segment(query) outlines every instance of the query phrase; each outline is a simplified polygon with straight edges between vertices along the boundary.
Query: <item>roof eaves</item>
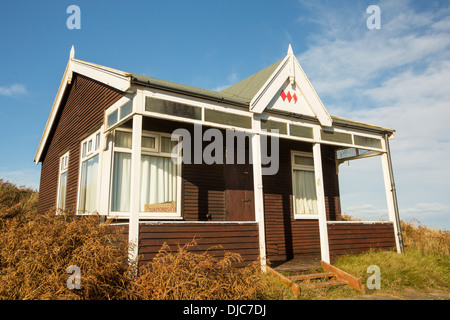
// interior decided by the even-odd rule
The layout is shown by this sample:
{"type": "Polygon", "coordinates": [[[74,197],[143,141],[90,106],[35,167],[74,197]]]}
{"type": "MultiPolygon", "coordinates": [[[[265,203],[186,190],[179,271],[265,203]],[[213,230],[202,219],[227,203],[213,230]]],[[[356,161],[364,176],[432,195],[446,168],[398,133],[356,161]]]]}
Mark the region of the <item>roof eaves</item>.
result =
{"type": "Polygon", "coordinates": [[[218,92],[214,91],[190,86],[163,80],[141,75],[135,74],[131,74],[131,82],[134,84],[163,90],[186,95],[214,101],[224,103],[231,104],[236,106],[248,108],[249,103],[246,99],[222,92],[218,92]]]}

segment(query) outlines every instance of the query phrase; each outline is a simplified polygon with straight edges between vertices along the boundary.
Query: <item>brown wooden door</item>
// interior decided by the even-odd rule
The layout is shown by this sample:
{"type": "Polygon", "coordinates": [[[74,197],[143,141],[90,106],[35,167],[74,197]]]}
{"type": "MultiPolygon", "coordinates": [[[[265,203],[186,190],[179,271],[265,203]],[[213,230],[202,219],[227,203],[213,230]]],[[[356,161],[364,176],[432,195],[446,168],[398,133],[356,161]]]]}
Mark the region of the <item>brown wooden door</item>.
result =
{"type": "Polygon", "coordinates": [[[255,221],[254,206],[253,177],[252,166],[251,164],[234,164],[232,165],[225,165],[225,170],[226,178],[225,176],[227,190],[226,195],[228,218],[229,221],[255,221]]]}

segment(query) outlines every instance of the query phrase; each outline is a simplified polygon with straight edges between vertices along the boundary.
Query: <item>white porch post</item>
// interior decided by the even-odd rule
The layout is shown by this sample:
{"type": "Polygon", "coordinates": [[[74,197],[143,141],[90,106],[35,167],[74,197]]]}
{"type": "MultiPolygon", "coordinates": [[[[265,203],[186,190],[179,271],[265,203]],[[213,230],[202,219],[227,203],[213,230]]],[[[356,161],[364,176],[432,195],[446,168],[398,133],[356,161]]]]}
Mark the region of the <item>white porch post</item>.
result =
{"type": "Polygon", "coordinates": [[[317,198],[318,216],[320,238],[321,254],[321,260],[330,263],[329,245],[328,238],[326,211],[324,192],[323,177],[322,165],[321,146],[318,142],[313,145],[314,168],[316,187],[317,198]]]}
{"type": "MultiPolygon", "coordinates": [[[[264,210],[264,203],[263,192],[261,151],[261,140],[259,132],[252,135],[251,151],[252,149],[253,175],[254,195],[255,215],[255,219],[258,224],[259,236],[259,247],[261,263],[261,268],[264,273],[266,270],[266,248],[265,233],[264,210]]],[[[260,129],[260,120],[254,120],[254,127],[257,127],[258,132],[260,129]]]]}
{"type": "Polygon", "coordinates": [[[131,169],[130,198],[130,206],[129,229],[129,243],[133,245],[132,250],[129,251],[129,259],[131,262],[136,261],[138,257],[139,235],[139,212],[140,178],[141,147],[142,125],[143,115],[138,114],[133,115],[132,142],[131,169]]]}
{"type": "Polygon", "coordinates": [[[381,159],[383,172],[384,181],[386,194],[388,211],[389,215],[389,220],[393,223],[395,235],[396,247],[398,253],[402,253],[404,251],[400,223],[396,193],[394,178],[390,153],[389,142],[387,135],[383,141],[386,152],[381,155],[381,159]]]}

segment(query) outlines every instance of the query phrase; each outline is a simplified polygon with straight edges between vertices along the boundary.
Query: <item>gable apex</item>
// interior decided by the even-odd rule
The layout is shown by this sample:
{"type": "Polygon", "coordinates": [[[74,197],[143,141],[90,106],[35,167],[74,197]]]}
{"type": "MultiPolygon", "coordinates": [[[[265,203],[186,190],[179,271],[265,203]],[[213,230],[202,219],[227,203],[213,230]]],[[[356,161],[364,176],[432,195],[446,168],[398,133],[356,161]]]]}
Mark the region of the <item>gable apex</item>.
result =
{"type": "Polygon", "coordinates": [[[322,126],[328,127],[332,127],[332,119],[325,108],[319,97],[306,76],[293,52],[290,44],[288,50],[286,57],[282,60],[253,97],[250,102],[249,108],[251,112],[258,113],[263,113],[266,109],[278,110],[291,113],[316,117],[322,126]]]}

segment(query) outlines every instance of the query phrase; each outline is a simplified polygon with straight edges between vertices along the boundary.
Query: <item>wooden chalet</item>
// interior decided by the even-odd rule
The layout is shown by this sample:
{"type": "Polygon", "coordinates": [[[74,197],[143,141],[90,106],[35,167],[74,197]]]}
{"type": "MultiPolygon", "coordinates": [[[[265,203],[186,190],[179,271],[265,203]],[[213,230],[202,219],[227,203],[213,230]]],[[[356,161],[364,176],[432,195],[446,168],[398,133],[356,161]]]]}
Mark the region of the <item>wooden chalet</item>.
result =
{"type": "Polygon", "coordinates": [[[341,254],[361,252],[373,248],[402,250],[402,244],[394,182],[389,150],[389,139],[393,137],[394,130],[329,115],[289,46],[285,58],[220,92],[206,90],[122,71],[75,59],[73,48],[34,159],[36,164],[41,163],[41,173],[38,211],[42,213],[50,209],[71,210],[80,215],[96,213],[109,218],[115,218],[128,225],[129,241],[138,244],[131,255],[143,262],[153,259],[163,243],[183,244],[196,238],[199,251],[216,245],[241,254],[248,262],[260,258],[263,268],[267,259],[273,262],[305,257],[316,257],[327,262],[341,254]],[[372,156],[381,157],[390,221],[342,221],[339,190],[338,167],[342,162],[372,156]],[[215,144],[214,162],[202,157],[213,142],[220,143],[217,131],[223,133],[222,146],[215,144]],[[238,140],[240,133],[244,137],[245,145],[224,143],[238,140]],[[231,153],[231,161],[219,161],[231,153]],[[188,145],[186,133],[193,137],[188,145]],[[235,160],[244,154],[244,161],[235,160]],[[229,141],[225,138],[234,133],[229,141]]]}

